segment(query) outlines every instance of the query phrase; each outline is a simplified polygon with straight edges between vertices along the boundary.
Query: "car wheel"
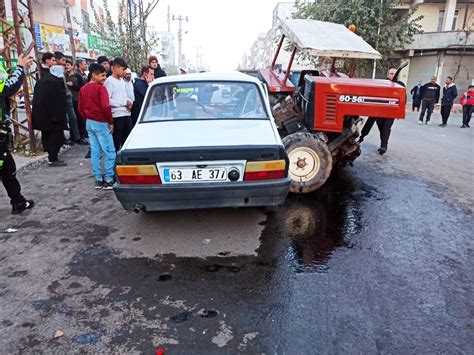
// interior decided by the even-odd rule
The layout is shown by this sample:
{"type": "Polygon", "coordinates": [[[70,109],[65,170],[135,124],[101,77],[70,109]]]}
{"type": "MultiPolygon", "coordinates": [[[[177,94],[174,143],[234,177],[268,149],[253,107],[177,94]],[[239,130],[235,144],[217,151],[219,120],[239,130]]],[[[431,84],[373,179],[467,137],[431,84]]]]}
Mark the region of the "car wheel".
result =
{"type": "Polygon", "coordinates": [[[309,133],[298,132],[287,136],[282,139],[289,158],[289,175],[291,179],[291,192],[296,193],[306,193],[314,191],[321,187],[327,180],[331,173],[333,164],[331,154],[326,143],[322,140],[309,133]]]}

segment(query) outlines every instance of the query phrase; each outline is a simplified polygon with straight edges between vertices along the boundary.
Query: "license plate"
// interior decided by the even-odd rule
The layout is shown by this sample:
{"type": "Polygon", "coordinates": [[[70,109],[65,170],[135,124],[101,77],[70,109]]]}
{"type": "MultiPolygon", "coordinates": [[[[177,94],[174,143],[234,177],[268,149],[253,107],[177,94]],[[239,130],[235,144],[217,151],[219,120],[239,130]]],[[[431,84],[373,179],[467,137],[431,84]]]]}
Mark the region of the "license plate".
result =
{"type": "Polygon", "coordinates": [[[164,182],[188,182],[211,181],[227,181],[227,169],[220,167],[215,167],[213,168],[166,168],[163,170],[164,174],[164,182]]]}

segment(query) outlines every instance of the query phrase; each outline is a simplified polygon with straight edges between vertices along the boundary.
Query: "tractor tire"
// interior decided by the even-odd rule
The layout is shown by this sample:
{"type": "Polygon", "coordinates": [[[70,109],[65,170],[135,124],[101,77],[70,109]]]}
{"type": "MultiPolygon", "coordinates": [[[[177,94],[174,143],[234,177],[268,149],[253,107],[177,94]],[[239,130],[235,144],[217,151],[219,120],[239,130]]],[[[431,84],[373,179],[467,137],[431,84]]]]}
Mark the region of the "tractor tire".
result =
{"type": "Polygon", "coordinates": [[[287,136],[282,139],[284,145],[289,158],[289,175],[291,179],[291,192],[296,193],[307,193],[312,192],[318,189],[326,182],[330,175],[332,170],[333,164],[332,156],[326,143],[320,139],[309,133],[298,132],[287,136]]]}

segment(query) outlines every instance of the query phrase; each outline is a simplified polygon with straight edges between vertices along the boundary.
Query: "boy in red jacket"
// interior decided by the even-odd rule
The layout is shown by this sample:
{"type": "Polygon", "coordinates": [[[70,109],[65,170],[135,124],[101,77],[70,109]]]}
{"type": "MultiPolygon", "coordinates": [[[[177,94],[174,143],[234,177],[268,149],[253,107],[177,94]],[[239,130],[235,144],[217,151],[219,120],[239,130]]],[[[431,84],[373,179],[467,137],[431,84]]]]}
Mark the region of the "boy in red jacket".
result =
{"type": "Polygon", "coordinates": [[[113,128],[113,122],[112,113],[107,90],[104,85],[106,78],[106,71],[103,66],[94,63],[90,65],[89,70],[91,74],[91,81],[81,88],[79,95],[78,109],[81,115],[86,121],[86,128],[88,133],[91,150],[91,160],[92,172],[96,179],[95,188],[110,190],[113,188],[114,180],[114,170],[116,153],[112,136],[113,128]],[[101,151],[103,152],[105,173],[102,175],[101,158],[101,151]]]}
{"type": "Polygon", "coordinates": [[[470,85],[467,90],[461,97],[460,102],[463,107],[463,124],[460,128],[470,128],[469,124],[474,108],[474,85],[470,85]]]}

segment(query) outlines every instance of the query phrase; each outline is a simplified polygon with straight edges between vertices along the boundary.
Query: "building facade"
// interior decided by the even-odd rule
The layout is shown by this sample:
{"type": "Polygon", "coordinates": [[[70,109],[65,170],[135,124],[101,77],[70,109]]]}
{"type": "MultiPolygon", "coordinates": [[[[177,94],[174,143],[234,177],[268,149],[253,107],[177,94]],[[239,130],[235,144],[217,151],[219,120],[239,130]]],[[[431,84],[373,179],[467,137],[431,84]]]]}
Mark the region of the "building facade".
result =
{"type": "MultiPolygon", "coordinates": [[[[106,43],[98,36],[91,33],[90,23],[95,23],[95,17],[89,0],[67,0],[67,4],[62,0],[34,0],[32,3],[32,9],[34,22],[33,27],[39,53],[59,51],[71,57],[73,44],[77,57],[94,60],[99,56],[106,54],[106,43]],[[73,29],[73,42],[72,44],[69,35],[69,28],[73,29]],[[68,23],[66,13],[67,7],[70,13],[71,23],[68,23]]],[[[99,1],[94,1],[94,8],[97,13],[99,24],[105,21],[105,15],[104,10],[101,6],[99,1]]],[[[11,1],[5,1],[6,5],[7,20],[12,20],[11,1]]],[[[113,16],[118,16],[118,0],[116,5],[110,4],[110,10],[113,16]]],[[[23,31],[27,46],[31,40],[28,36],[27,31],[23,31]]]]}
{"type": "Polygon", "coordinates": [[[402,79],[406,83],[408,88],[415,86],[419,81],[426,83],[434,74],[438,79],[438,83],[443,84],[446,76],[452,76],[459,90],[465,90],[467,86],[474,83],[474,2],[470,0],[419,0],[414,3],[408,3],[404,6],[417,6],[414,17],[423,16],[421,23],[423,33],[414,35],[414,41],[405,48],[397,53],[403,61],[409,61],[409,70],[405,70],[402,79]]]}

